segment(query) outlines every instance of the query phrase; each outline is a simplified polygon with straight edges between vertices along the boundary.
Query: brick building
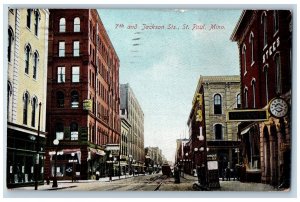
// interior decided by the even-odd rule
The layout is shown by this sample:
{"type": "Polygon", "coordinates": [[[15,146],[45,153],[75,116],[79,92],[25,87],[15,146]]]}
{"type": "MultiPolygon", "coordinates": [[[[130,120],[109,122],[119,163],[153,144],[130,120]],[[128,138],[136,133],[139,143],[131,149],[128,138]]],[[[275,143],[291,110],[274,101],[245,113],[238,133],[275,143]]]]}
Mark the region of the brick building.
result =
{"type": "MultiPolygon", "coordinates": [[[[239,50],[241,87],[242,109],[269,109],[271,101],[275,98],[280,98],[282,102],[286,102],[291,104],[291,68],[292,60],[291,56],[292,48],[292,16],[291,11],[285,10],[244,10],[231,36],[231,40],[237,42],[239,50]]],[[[289,186],[290,174],[290,160],[291,162],[290,149],[291,136],[290,131],[290,113],[281,117],[277,116],[268,116],[265,121],[250,121],[239,123],[239,132],[242,142],[242,150],[243,162],[246,171],[242,180],[249,181],[257,181],[265,183],[269,183],[275,186],[280,185],[289,186]]],[[[283,110],[278,108],[277,110],[283,110]]]]}
{"type": "Polygon", "coordinates": [[[47,140],[47,153],[45,174],[51,178],[54,173],[55,150],[57,149],[61,155],[57,156],[57,175],[58,179],[67,179],[76,174],[76,177],[80,179],[90,179],[95,177],[97,170],[101,176],[108,175],[108,170],[107,159],[111,151],[105,151],[106,145],[112,144],[114,145],[119,144],[121,127],[120,128],[119,107],[120,102],[119,95],[119,59],[101,21],[99,14],[96,9],[50,9],[49,36],[48,84],[47,101],[47,130],[49,133],[47,140]],[[53,139],[58,139],[59,143],[56,147],[53,143],[53,139]],[[69,162],[76,162],[75,167],[69,162]]]}

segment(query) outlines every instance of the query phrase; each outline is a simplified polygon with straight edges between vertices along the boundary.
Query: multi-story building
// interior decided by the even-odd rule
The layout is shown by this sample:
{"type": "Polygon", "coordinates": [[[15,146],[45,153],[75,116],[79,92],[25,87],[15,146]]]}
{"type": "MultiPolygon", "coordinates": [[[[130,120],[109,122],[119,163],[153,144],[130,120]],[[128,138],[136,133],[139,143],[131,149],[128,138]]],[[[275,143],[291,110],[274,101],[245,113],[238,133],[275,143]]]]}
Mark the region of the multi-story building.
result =
{"type": "Polygon", "coordinates": [[[123,109],[123,113],[121,109],[121,116],[120,114],[121,120],[121,138],[120,149],[121,147],[120,154],[120,159],[122,162],[123,172],[125,172],[129,171],[128,162],[128,136],[131,126],[130,122],[129,122],[127,117],[127,113],[126,109],[123,109]]]}
{"type": "Polygon", "coordinates": [[[138,172],[142,172],[144,167],[144,161],[145,157],[144,150],[144,114],[140,105],[131,88],[128,83],[126,84],[121,84],[120,86],[121,102],[121,110],[122,112],[126,110],[128,114],[128,119],[131,124],[131,127],[129,131],[128,138],[128,155],[130,158],[131,163],[131,167],[135,169],[138,172]]]}
{"type": "MultiPolygon", "coordinates": [[[[112,152],[106,148],[109,144],[118,145],[120,141],[121,124],[119,114],[119,61],[118,57],[102,23],[99,15],[96,9],[50,9],[49,36],[49,50],[47,106],[47,126],[49,133],[47,144],[47,153],[52,154],[46,158],[46,175],[50,178],[54,176],[55,170],[58,179],[67,179],[73,177],[75,172],[77,178],[82,179],[89,179],[94,178],[97,171],[102,175],[108,175],[108,169],[107,160],[112,152]],[[54,170],[55,155],[55,150],[60,151],[61,156],[57,156],[57,169],[54,170]],[[59,140],[58,146],[53,143],[54,139],[59,140]],[[70,162],[76,162],[75,168],[70,162]]],[[[117,151],[114,155],[118,155],[117,151]]]]}
{"type": "Polygon", "coordinates": [[[48,33],[49,13],[49,9],[9,9],[8,14],[8,48],[7,57],[8,63],[7,100],[7,187],[32,184],[35,179],[34,174],[38,175],[38,181],[43,181],[45,149],[46,127],[46,87],[48,51],[48,33]],[[38,162],[38,166],[34,165],[38,162]]]}
{"type": "Polygon", "coordinates": [[[255,110],[265,110],[269,109],[271,116],[267,116],[263,121],[244,121],[239,126],[239,134],[241,137],[243,147],[241,153],[243,157],[243,162],[246,171],[242,180],[249,181],[257,181],[271,184],[275,186],[281,184],[289,188],[291,159],[290,148],[291,141],[290,126],[290,114],[286,105],[291,105],[291,78],[292,60],[291,56],[292,50],[292,15],[290,10],[244,10],[231,36],[231,40],[237,42],[239,50],[241,89],[242,108],[246,110],[250,109],[255,110]]]}
{"type": "Polygon", "coordinates": [[[184,163],[186,160],[185,153],[186,155],[186,149],[185,147],[189,141],[189,139],[185,138],[181,139],[177,139],[176,142],[176,147],[175,160],[175,164],[181,168],[179,169],[183,168],[184,163]]]}
{"type": "Polygon", "coordinates": [[[224,169],[228,167],[233,168],[238,162],[237,150],[239,145],[239,140],[237,134],[237,122],[226,122],[226,115],[227,111],[240,107],[240,76],[200,76],[194,98],[193,105],[188,122],[190,133],[189,150],[188,154],[189,158],[195,159],[195,163],[193,166],[193,170],[197,164],[198,166],[200,161],[205,163],[205,155],[200,158],[201,154],[216,155],[218,162],[219,174],[221,177],[224,173],[224,169]]]}

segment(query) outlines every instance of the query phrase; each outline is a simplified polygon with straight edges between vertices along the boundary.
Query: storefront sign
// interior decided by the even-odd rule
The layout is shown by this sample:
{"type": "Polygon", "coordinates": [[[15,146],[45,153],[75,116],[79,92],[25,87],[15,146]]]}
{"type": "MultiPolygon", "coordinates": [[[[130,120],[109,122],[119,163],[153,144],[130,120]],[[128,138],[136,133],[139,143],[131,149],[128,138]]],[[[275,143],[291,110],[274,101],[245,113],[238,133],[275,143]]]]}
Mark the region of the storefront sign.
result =
{"type": "Polygon", "coordinates": [[[227,121],[263,121],[268,120],[268,114],[267,110],[263,110],[259,109],[261,110],[236,110],[228,111],[227,115],[226,117],[227,121]]]}
{"type": "Polygon", "coordinates": [[[265,63],[267,59],[273,55],[276,51],[280,44],[280,37],[278,37],[270,46],[266,48],[264,53],[263,56],[263,63],[265,63]]]}
{"type": "Polygon", "coordinates": [[[92,107],[93,103],[91,99],[87,99],[83,101],[83,109],[85,110],[87,110],[91,111],[92,109],[92,107]]]}

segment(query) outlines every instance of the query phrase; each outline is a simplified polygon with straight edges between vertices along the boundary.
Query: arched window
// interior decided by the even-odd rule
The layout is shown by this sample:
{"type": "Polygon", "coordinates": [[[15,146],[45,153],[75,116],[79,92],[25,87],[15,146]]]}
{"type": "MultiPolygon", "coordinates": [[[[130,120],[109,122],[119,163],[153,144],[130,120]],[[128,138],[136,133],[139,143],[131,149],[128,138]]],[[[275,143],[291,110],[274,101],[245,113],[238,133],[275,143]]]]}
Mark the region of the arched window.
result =
{"type": "Polygon", "coordinates": [[[250,46],[251,48],[251,66],[254,62],[254,36],[252,32],[251,33],[249,39],[250,46]]]}
{"type": "Polygon", "coordinates": [[[7,89],[7,117],[9,117],[10,106],[12,91],[12,87],[10,82],[8,82],[7,89]]]}
{"type": "Polygon", "coordinates": [[[274,20],[274,34],[278,31],[279,27],[279,20],[278,11],[276,10],[275,9],[273,14],[274,20]]]}
{"type": "Polygon", "coordinates": [[[245,108],[248,108],[248,89],[249,88],[245,87],[244,92],[244,100],[245,102],[244,101],[245,108]]]}
{"type": "Polygon", "coordinates": [[[59,23],[59,32],[65,32],[66,30],[66,22],[65,18],[60,18],[59,23]]]}
{"type": "Polygon", "coordinates": [[[81,18],[78,17],[74,18],[74,32],[80,32],[80,19],[81,18]]]}
{"type": "Polygon", "coordinates": [[[30,45],[27,45],[25,48],[25,73],[28,74],[29,74],[29,65],[30,55],[31,49],[30,45]]]}
{"type": "Polygon", "coordinates": [[[214,97],[214,114],[222,114],[222,103],[221,96],[220,94],[216,94],[214,97]]]}
{"type": "Polygon", "coordinates": [[[32,9],[27,9],[27,13],[26,24],[29,29],[30,29],[31,25],[31,17],[32,9]]]}
{"type": "Polygon", "coordinates": [[[71,94],[71,107],[74,108],[78,108],[79,106],[79,95],[77,91],[72,91],[71,94]]]}
{"type": "Polygon", "coordinates": [[[239,93],[237,96],[237,108],[241,108],[241,97],[239,93]]]}
{"type": "Polygon", "coordinates": [[[72,122],[70,125],[71,139],[72,140],[78,140],[78,124],[76,122],[72,122]]]}
{"type": "Polygon", "coordinates": [[[27,126],[28,109],[29,99],[29,93],[27,92],[25,92],[23,96],[23,124],[26,124],[27,126]]]}
{"type": "Polygon", "coordinates": [[[263,69],[264,73],[265,81],[265,91],[266,101],[266,105],[269,101],[269,97],[268,92],[269,91],[268,84],[269,83],[268,80],[268,65],[265,65],[263,69]]]}
{"type": "Polygon", "coordinates": [[[256,82],[254,78],[251,82],[252,89],[253,101],[253,108],[256,108],[256,88],[255,90],[256,84],[255,85],[256,82]]]}
{"type": "Polygon", "coordinates": [[[37,73],[38,63],[38,59],[39,57],[38,52],[35,52],[34,55],[34,59],[33,74],[33,78],[36,79],[37,77],[37,73]]]}
{"type": "Polygon", "coordinates": [[[222,133],[223,133],[222,129],[222,125],[220,124],[216,124],[214,129],[215,131],[215,139],[217,140],[221,140],[223,139],[222,135],[223,137],[222,133]]]}
{"type": "Polygon", "coordinates": [[[14,34],[13,36],[13,31],[10,27],[8,30],[8,61],[11,62],[12,49],[12,45],[14,38],[13,39],[14,34]]]}
{"type": "Polygon", "coordinates": [[[261,19],[261,23],[263,26],[263,45],[264,47],[267,46],[267,17],[266,12],[263,12],[261,19]]]}
{"type": "Polygon", "coordinates": [[[56,123],[55,128],[56,138],[54,139],[63,140],[64,138],[64,124],[62,123],[56,123]]]}
{"type": "Polygon", "coordinates": [[[280,54],[276,54],[274,59],[275,61],[276,69],[275,73],[276,79],[275,77],[276,85],[276,93],[278,94],[282,93],[282,85],[281,70],[281,63],[280,54]]]}
{"type": "Polygon", "coordinates": [[[64,106],[64,93],[60,91],[59,90],[56,94],[57,106],[59,108],[63,108],[64,106]]]}
{"type": "Polygon", "coordinates": [[[35,35],[38,36],[38,27],[40,18],[40,14],[38,10],[36,10],[34,14],[35,18],[35,22],[34,26],[35,30],[35,35]]]}
{"type": "Polygon", "coordinates": [[[244,44],[242,49],[243,61],[244,65],[243,63],[244,67],[244,76],[247,72],[247,66],[246,51],[246,45],[244,44]]]}
{"type": "Polygon", "coordinates": [[[32,118],[31,122],[31,126],[34,127],[35,127],[36,111],[37,103],[37,99],[35,96],[32,100],[32,117],[30,118],[32,118]]]}

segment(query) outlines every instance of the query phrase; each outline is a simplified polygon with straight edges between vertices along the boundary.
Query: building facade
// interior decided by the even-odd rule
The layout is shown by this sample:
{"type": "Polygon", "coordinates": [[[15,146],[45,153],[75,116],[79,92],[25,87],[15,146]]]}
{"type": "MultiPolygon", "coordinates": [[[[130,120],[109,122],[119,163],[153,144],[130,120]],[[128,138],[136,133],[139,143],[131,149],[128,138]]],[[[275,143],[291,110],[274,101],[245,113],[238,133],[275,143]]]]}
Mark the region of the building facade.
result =
{"type": "Polygon", "coordinates": [[[143,172],[145,155],[144,152],[144,114],[140,105],[131,88],[128,83],[126,84],[120,84],[121,103],[120,107],[122,112],[127,110],[128,115],[128,119],[131,124],[131,127],[129,131],[128,138],[128,155],[131,162],[131,167],[138,172],[143,172]]]}
{"type": "Polygon", "coordinates": [[[122,110],[124,111],[123,113],[121,109],[121,144],[120,149],[121,147],[120,154],[123,168],[123,172],[129,172],[128,159],[128,139],[129,133],[131,126],[130,122],[129,122],[127,117],[127,113],[125,109],[122,110]]]}
{"type": "Polygon", "coordinates": [[[38,181],[42,181],[44,174],[45,141],[46,135],[46,95],[47,83],[48,37],[49,9],[9,9],[8,14],[8,44],[7,59],[8,63],[7,100],[7,186],[10,187],[32,184],[35,179],[34,174],[37,174],[38,181]]]}
{"type": "MultiPolygon", "coordinates": [[[[119,114],[119,107],[120,103],[119,94],[119,59],[101,21],[99,14],[96,9],[50,9],[49,36],[49,50],[47,106],[47,126],[49,133],[47,141],[47,152],[51,154],[46,158],[46,173],[47,177],[52,178],[55,170],[58,179],[69,179],[75,174],[78,179],[90,179],[95,178],[96,171],[101,176],[109,175],[109,171],[107,162],[111,151],[107,150],[106,146],[110,144],[115,145],[120,143],[120,138],[121,126],[119,114]],[[53,140],[58,139],[60,144],[54,145],[53,140]],[[75,168],[70,162],[76,162],[75,168]],[[57,165],[55,169],[54,164],[57,158],[57,165]],[[61,155],[56,155],[57,149],[61,155]]],[[[119,155],[117,151],[115,155],[119,155]]]]}
{"type": "Polygon", "coordinates": [[[218,162],[219,176],[223,176],[225,168],[230,167],[232,170],[238,162],[238,155],[237,153],[239,144],[239,140],[237,134],[237,122],[226,122],[226,113],[230,110],[240,107],[240,80],[239,76],[200,76],[196,91],[194,97],[193,105],[188,122],[190,133],[189,149],[188,157],[196,160],[193,169],[202,162],[206,163],[206,155],[215,155],[218,162]]]}
{"type": "Polygon", "coordinates": [[[271,108],[272,103],[275,99],[290,106],[291,102],[291,86],[292,60],[291,56],[292,50],[292,15],[290,10],[244,10],[231,36],[231,40],[237,42],[239,50],[242,109],[258,109],[269,110],[269,116],[263,121],[246,121],[239,124],[239,132],[242,142],[242,153],[245,170],[242,180],[249,181],[256,181],[271,184],[274,186],[280,186],[289,187],[291,159],[290,149],[291,145],[290,122],[290,110],[286,110],[287,114],[281,114],[285,109],[281,103],[274,105],[278,113],[272,114],[271,108]]]}

